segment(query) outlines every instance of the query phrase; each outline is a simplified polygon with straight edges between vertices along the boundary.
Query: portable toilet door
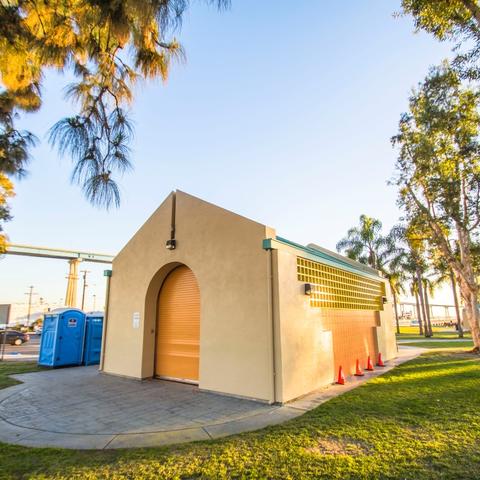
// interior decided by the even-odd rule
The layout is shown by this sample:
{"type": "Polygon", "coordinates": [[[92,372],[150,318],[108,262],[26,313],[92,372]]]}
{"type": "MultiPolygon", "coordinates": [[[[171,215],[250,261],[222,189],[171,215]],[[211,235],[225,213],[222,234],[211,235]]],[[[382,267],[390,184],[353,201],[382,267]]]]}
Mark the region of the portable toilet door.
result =
{"type": "Polygon", "coordinates": [[[85,331],[85,314],[79,310],[67,310],[61,314],[60,327],[60,333],[56,357],[56,366],[77,365],[82,365],[83,356],[85,331]]]}
{"type": "Polygon", "coordinates": [[[59,309],[51,313],[45,315],[44,326],[40,350],[39,361],[40,365],[55,367],[60,366],[68,366],[81,365],[83,359],[83,355],[85,331],[85,315],[81,310],[73,309],[59,309]]]}
{"type": "Polygon", "coordinates": [[[59,316],[58,314],[45,314],[43,324],[38,364],[45,366],[54,366],[55,352],[57,332],[57,328],[59,316]]]}
{"type": "Polygon", "coordinates": [[[83,361],[84,365],[95,365],[100,363],[102,341],[103,325],[103,312],[98,313],[86,314],[86,329],[84,353],[83,361]]]}

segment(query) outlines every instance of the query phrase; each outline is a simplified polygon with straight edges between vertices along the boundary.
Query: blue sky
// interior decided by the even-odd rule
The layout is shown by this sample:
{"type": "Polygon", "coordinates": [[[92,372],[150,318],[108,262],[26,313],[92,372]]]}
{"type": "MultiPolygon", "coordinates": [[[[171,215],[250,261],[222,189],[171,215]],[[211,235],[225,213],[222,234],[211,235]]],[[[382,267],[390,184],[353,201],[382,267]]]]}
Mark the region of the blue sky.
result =
{"type": "MultiPolygon", "coordinates": [[[[173,66],[168,84],[153,82],[139,86],[132,110],[136,132],[131,154],[136,168],[119,181],[123,195],[121,209],[105,212],[89,205],[77,187],[68,183],[72,164],[49,147],[44,135],[56,120],[72,113],[72,106],[61,99],[66,78],[50,72],[44,82],[44,105],[41,112],[25,117],[21,124],[34,132],[42,141],[33,153],[29,177],[16,184],[17,196],[12,202],[13,220],[5,226],[11,242],[116,254],[170,191],[177,188],[276,228],[278,234],[301,243],[315,242],[331,249],[363,212],[382,219],[387,229],[399,219],[395,189],[386,183],[392,174],[395,157],[389,139],[395,132],[400,113],[406,110],[410,89],[426,75],[428,68],[450,55],[449,45],[439,43],[424,34],[414,34],[411,18],[394,18],[392,14],[400,8],[398,1],[373,0],[333,2],[300,1],[296,2],[233,0],[231,9],[221,12],[196,1],[176,35],[186,49],[187,63],[173,66]]],[[[58,302],[65,295],[66,262],[6,256],[0,263],[0,303],[24,301],[29,284],[48,302],[58,302]]],[[[93,292],[97,295],[97,306],[102,303],[104,288],[103,267],[85,263],[91,278],[87,298],[91,305],[93,292]]]]}

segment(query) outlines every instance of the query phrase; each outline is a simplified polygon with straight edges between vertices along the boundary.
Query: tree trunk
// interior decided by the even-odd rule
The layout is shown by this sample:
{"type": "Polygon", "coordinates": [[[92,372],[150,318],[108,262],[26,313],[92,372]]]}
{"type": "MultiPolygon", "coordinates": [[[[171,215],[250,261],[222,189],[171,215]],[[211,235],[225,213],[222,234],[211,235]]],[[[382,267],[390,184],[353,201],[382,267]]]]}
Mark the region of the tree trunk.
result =
{"type": "Polygon", "coordinates": [[[464,336],[459,305],[458,299],[457,288],[454,275],[452,271],[450,269],[450,277],[454,302],[457,321],[457,326],[458,334],[459,338],[463,338],[464,336]]]}
{"type": "Polygon", "coordinates": [[[479,287],[477,283],[473,266],[471,251],[471,240],[468,231],[466,231],[459,225],[457,225],[458,243],[462,268],[455,272],[457,277],[457,281],[460,288],[461,294],[465,302],[465,309],[467,320],[470,326],[474,347],[473,351],[480,354],[480,314],[478,306],[479,291],[479,287]]]}
{"type": "MultiPolygon", "coordinates": [[[[478,308],[479,288],[474,271],[471,250],[472,242],[468,228],[469,223],[468,212],[468,204],[465,193],[465,184],[463,179],[461,183],[462,199],[460,203],[463,209],[464,220],[454,219],[457,236],[457,242],[460,254],[459,259],[453,250],[449,239],[445,234],[438,221],[432,213],[432,207],[430,203],[426,206],[421,202],[409,182],[405,185],[409,194],[422,214],[426,215],[433,239],[444,255],[454,273],[461,295],[464,300],[466,317],[471,329],[474,346],[473,352],[480,353],[480,313],[478,308]]],[[[480,21],[480,6],[476,5],[473,0],[462,0],[467,8],[475,7],[475,19],[480,21]]],[[[425,189],[422,184],[422,190],[425,195],[425,189]]]]}
{"type": "Polygon", "coordinates": [[[420,302],[420,311],[421,309],[424,325],[424,333],[425,337],[429,337],[431,336],[428,328],[427,321],[427,317],[426,313],[425,306],[423,291],[423,283],[421,278],[421,274],[417,271],[417,278],[418,294],[420,302]]]}
{"type": "Polygon", "coordinates": [[[397,301],[397,296],[393,288],[392,291],[394,306],[394,311],[396,323],[397,334],[400,334],[400,327],[398,314],[397,301]]]}
{"type": "Polygon", "coordinates": [[[424,335],[423,324],[422,326],[423,319],[421,313],[419,299],[417,291],[415,291],[415,298],[416,302],[417,316],[419,324],[419,335],[424,335]]]}
{"type": "Polygon", "coordinates": [[[478,291],[476,294],[472,295],[473,313],[471,318],[472,336],[474,343],[474,347],[473,351],[480,354],[480,314],[478,302],[478,291]]]}
{"type": "Polygon", "coordinates": [[[477,298],[478,300],[478,292],[468,292],[466,298],[462,292],[462,294],[465,304],[465,314],[467,321],[470,326],[474,348],[471,352],[480,353],[480,311],[479,313],[477,298]]]}
{"type": "Polygon", "coordinates": [[[428,294],[428,290],[425,283],[424,288],[425,305],[426,315],[427,325],[430,337],[433,337],[433,331],[431,321],[431,313],[428,294]]]}

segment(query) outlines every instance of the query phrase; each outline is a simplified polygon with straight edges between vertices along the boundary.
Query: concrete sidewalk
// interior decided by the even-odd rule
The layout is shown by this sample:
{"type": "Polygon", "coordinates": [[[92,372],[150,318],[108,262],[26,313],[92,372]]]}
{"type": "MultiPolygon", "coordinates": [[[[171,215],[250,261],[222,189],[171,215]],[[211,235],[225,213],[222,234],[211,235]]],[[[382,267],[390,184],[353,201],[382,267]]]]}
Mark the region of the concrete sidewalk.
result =
{"type": "Polygon", "coordinates": [[[4,354],[4,356],[2,360],[7,361],[17,361],[21,362],[32,361],[38,361],[38,355],[33,354],[13,353],[12,354],[8,353],[9,354],[4,354]]]}
{"type": "Polygon", "coordinates": [[[95,367],[79,367],[18,375],[13,376],[24,383],[0,391],[0,441],[27,446],[46,446],[79,449],[127,448],[157,446],[190,441],[213,439],[278,424],[301,415],[334,397],[353,389],[371,379],[389,371],[396,366],[420,355],[425,349],[413,347],[401,347],[397,359],[390,361],[386,367],[367,372],[364,377],[350,377],[345,386],[333,385],[320,390],[285,405],[268,405],[248,400],[229,397],[201,391],[190,385],[158,380],[138,381],[99,374],[95,367]]]}

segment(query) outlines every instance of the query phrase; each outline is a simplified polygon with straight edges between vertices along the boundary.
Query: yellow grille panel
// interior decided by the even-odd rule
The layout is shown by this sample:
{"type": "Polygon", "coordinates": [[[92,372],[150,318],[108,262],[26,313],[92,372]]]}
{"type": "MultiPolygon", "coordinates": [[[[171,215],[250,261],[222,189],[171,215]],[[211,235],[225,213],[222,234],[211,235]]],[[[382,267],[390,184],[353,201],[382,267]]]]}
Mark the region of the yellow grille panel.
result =
{"type": "Polygon", "coordinates": [[[333,267],[299,257],[297,257],[297,277],[299,281],[311,284],[312,288],[312,292],[310,298],[310,306],[316,307],[361,310],[383,310],[383,301],[382,297],[385,296],[385,286],[384,282],[371,279],[333,267]]]}

